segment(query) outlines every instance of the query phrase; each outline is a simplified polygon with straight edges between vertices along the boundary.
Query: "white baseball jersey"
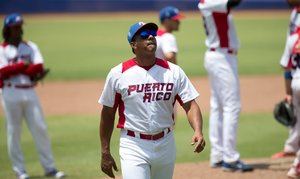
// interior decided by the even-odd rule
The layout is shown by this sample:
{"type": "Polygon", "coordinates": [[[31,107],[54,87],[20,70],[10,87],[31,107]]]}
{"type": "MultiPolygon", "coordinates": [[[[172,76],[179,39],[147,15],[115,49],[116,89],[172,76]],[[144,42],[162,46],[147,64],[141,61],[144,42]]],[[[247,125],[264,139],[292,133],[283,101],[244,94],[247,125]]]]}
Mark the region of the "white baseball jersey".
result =
{"type": "Polygon", "coordinates": [[[117,127],[148,134],[154,134],[174,125],[173,114],[173,107],[176,99],[182,104],[194,99],[199,95],[181,68],[176,65],[160,59],[156,59],[156,63],[148,69],[138,66],[134,59],[131,59],[113,68],[109,73],[101,96],[98,102],[104,106],[119,108],[119,121],[117,127]]]}
{"type": "Polygon", "coordinates": [[[165,59],[165,54],[172,52],[177,53],[178,51],[177,43],[176,40],[175,36],[171,33],[166,32],[160,29],[159,29],[157,33],[156,40],[157,40],[157,44],[156,57],[161,59],[165,59]]]}
{"type": "MultiPolygon", "coordinates": [[[[30,41],[26,42],[21,42],[18,47],[5,43],[0,44],[0,69],[7,67],[6,71],[7,70],[14,73],[23,72],[9,77],[4,80],[4,83],[7,83],[19,85],[30,85],[33,83],[30,79],[30,74],[26,74],[24,64],[22,67],[22,63],[25,61],[30,61],[32,65],[33,64],[42,64],[44,60],[36,44],[30,41]]],[[[29,68],[27,73],[31,73],[35,70],[29,68]]]]}
{"type": "Polygon", "coordinates": [[[198,7],[202,15],[207,37],[205,42],[207,47],[210,48],[225,48],[237,50],[239,47],[239,42],[237,37],[232,15],[231,16],[230,11],[231,10],[227,9],[227,4],[228,0],[201,0],[198,5],[198,7]]]}
{"type": "Polygon", "coordinates": [[[295,54],[295,50],[299,49],[300,47],[300,41],[299,34],[300,32],[296,33],[292,34],[294,35],[289,36],[287,42],[286,47],[283,54],[281,59],[280,62],[281,65],[286,68],[292,69],[292,74],[293,78],[300,78],[300,60],[299,56],[297,59],[297,54],[295,54]]]}
{"type": "Polygon", "coordinates": [[[292,35],[300,25],[300,14],[295,7],[292,11],[290,18],[290,22],[288,31],[288,35],[292,35]]]}

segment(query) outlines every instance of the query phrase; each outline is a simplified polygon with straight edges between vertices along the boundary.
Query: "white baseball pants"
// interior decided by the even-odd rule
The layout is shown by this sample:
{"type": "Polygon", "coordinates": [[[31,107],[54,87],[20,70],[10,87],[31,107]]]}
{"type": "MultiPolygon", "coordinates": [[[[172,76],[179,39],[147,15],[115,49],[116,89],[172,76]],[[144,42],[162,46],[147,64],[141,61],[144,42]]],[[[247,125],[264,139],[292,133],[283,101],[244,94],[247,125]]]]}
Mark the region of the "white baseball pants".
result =
{"type": "Polygon", "coordinates": [[[210,109],[209,136],[211,144],[211,152],[210,157],[211,163],[215,163],[223,160],[226,162],[233,162],[238,160],[240,156],[236,149],[237,131],[239,115],[241,108],[240,99],[239,84],[237,64],[237,59],[236,55],[228,54],[226,49],[219,49],[215,51],[207,51],[205,54],[204,65],[208,73],[211,87],[210,109]]]}
{"type": "Polygon", "coordinates": [[[154,141],[152,140],[147,140],[129,136],[126,134],[126,130],[122,130],[121,133],[120,144],[120,148],[119,152],[121,161],[122,177],[124,179],[172,179],[174,167],[176,152],[174,137],[172,131],[162,138],[154,141]]]}
{"type": "Polygon", "coordinates": [[[285,143],[284,151],[287,152],[297,152],[300,148],[300,107],[300,78],[294,78],[291,85],[293,94],[292,96],[294,109],[294,112],[297,119],[296,125],[292,127],[289,132],[289,136],[285,143]]]}
{"type": "Polygon", "coordinates": [[[28,127],[33,137],[37,149],[39,154],[40,161],[46,173],[55,168],[49,139],[47,135],[47,127],[45,123],[42,111],[40,106],[39,101],[34,89],[19,89],[12,87],[4,87],[2,90],[2,103],[4,110],[6,118],[7,132],[7,136],[8,152],[13,165],[13,169],[18,175],[26,171],[25,168],[23,155],[21,149],[20,142],[22,125],[22,121],[23,117],[24,117],[28,127]]]}

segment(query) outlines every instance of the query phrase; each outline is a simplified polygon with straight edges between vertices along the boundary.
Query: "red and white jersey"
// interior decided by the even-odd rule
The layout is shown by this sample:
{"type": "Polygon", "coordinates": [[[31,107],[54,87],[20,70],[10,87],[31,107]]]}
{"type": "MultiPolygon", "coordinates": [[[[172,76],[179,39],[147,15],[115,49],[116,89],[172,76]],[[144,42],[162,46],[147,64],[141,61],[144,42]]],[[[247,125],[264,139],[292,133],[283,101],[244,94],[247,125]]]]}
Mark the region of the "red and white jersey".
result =
{"type": "Polygon", "coordinates": [[[161,59],[165,59],[165,54],[172,52],[177,53],[178,51],[178,49],[176,40],[175,36],[171,33],[166,32],[160,29],[159,29],[157,33],[156,39],[157,41],[156,57],[161,59]]]}
{"type": "Polygon", "coordinates": [[[293,78],[300,78],[300,31],[297,32],[288,37],[286,46],[284,52],[280,61],[280,65],[284,67],[284,68],[291,69],[293,78]]]}
{"type": "Polygon", "coordinates": [[[98,102],[103,105],[110,107],[118,108],[119,114],[119,121],[117,127],[148,134],[154,134],[174,125],[173,114],[173,109],[176,99],[181,105],[194,99],[199,95],[184,72],[180,67],[165,60],[160,59],[156,59],[156,62],[153,66],[146,69],[138,65],[134,59],[131,59],[113,68],[109,73],[101,96],[98,102]]]}
{"type": "Polygon", "coordinates": [[[230,11],[227,7],[227,4],[228,0],[201,0],[198,5],[198,7],[201,13],[203,18],[204,28],[205,28],[207,37],[205,42],[207,47],[210,48],[226,48],[234,50],[237,50],[239,47],[239,40],[238,40],[234,24],[232,14],[231,16],[230,11]]]}
{"type": "Polygon", "coordinates": [[[295,7],[292,11],[290,18],[290,22],[288,30],[288,36],[291,35],[296,32],[297,28],[300,27],[300,12],[298,12],[298,11],[295,7]]]}
{"type": "Polygon", "coordinates": [[[30,79],[30,75],[34,75],[38,71],[42,70],[42,65],[44,60],[36,44],[30,41],[26,42],[21,42],[18,47],[10,44],[5,43],[5,42],[0,45],[0,77],[2,81],[3,79],[4,85],[8,83],[14,85],[32,85],[32,81],[30,79]],[[29,61],[31,65],[27,66],[24,65],[24,61],[29,61]]]}

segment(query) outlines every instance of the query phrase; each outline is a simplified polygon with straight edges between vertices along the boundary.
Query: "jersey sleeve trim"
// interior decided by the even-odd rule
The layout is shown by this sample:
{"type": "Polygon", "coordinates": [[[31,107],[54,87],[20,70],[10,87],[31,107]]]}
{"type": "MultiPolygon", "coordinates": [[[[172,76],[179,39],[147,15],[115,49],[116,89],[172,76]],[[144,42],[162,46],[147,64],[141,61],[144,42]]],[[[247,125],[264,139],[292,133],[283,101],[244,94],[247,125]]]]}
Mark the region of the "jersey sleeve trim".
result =
{"type": "Polygon", "coordinates": [[[133,66],[137,65],[133,58],[131,59],[130,59],[122,63],[122,73],[123,73],[132,67],[135,67],[133,66]]]}
{"type": "Polygon", "coordinates": [[[160,66],[167,69],[170,69],[169,65],[167,61],[168,60],[164,60],[157,58],[156,59],[156,65],[160,66]]]}

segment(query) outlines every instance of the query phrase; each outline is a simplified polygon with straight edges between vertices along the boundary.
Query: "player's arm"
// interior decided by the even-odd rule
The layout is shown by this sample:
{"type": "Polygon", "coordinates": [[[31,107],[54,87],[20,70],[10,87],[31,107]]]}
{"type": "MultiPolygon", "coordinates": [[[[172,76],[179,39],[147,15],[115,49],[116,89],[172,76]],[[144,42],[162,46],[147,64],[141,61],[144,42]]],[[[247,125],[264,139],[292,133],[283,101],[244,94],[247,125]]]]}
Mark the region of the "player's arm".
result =
{"type": "Polygon", "coordinates": [[[24,72],[28,66],[29,65],[25,63],[21,61],[22,62],[19,62],[12,64],[4,66],[1,68],[0,69],[0,78],[3,80],[15,75],[19,74],[24,72]]]}
{"type": "Polygon", "coordinates": [[[170,61],[172,63],[177,64],[177,60],[176,58],[177,54],[174,52],[169,52],[164,54],[166,59],[164,60],[170,61]]]}
{"type": "Polygon", "coordinates": [[[196,145],[195,146],[194,152],[200,153],[204,149],[205,145],[205,141],[203,135],[202,128],[203,130],[203,123],[201,111],[198,105],[195,100],[193,100],[188,102],[187,102],[182,105],[187,115],[189,122],[191,126],[194,130],[194,134],[192,138],[192,145],[196,145]]]}
{"type": "Polygon", "coordinates": [[[114,126],[114,122],[116,110],[115,108],[109,107],[104,105],[102,109],[101,116],[99,131],[101,146],[101,169],[104,173],[113,178],[114,178],[114,174],[112,169],[113,167],[116,172],[118,170],[115,162],[110,152],[110,143],[113,130],[114,126]]]}

